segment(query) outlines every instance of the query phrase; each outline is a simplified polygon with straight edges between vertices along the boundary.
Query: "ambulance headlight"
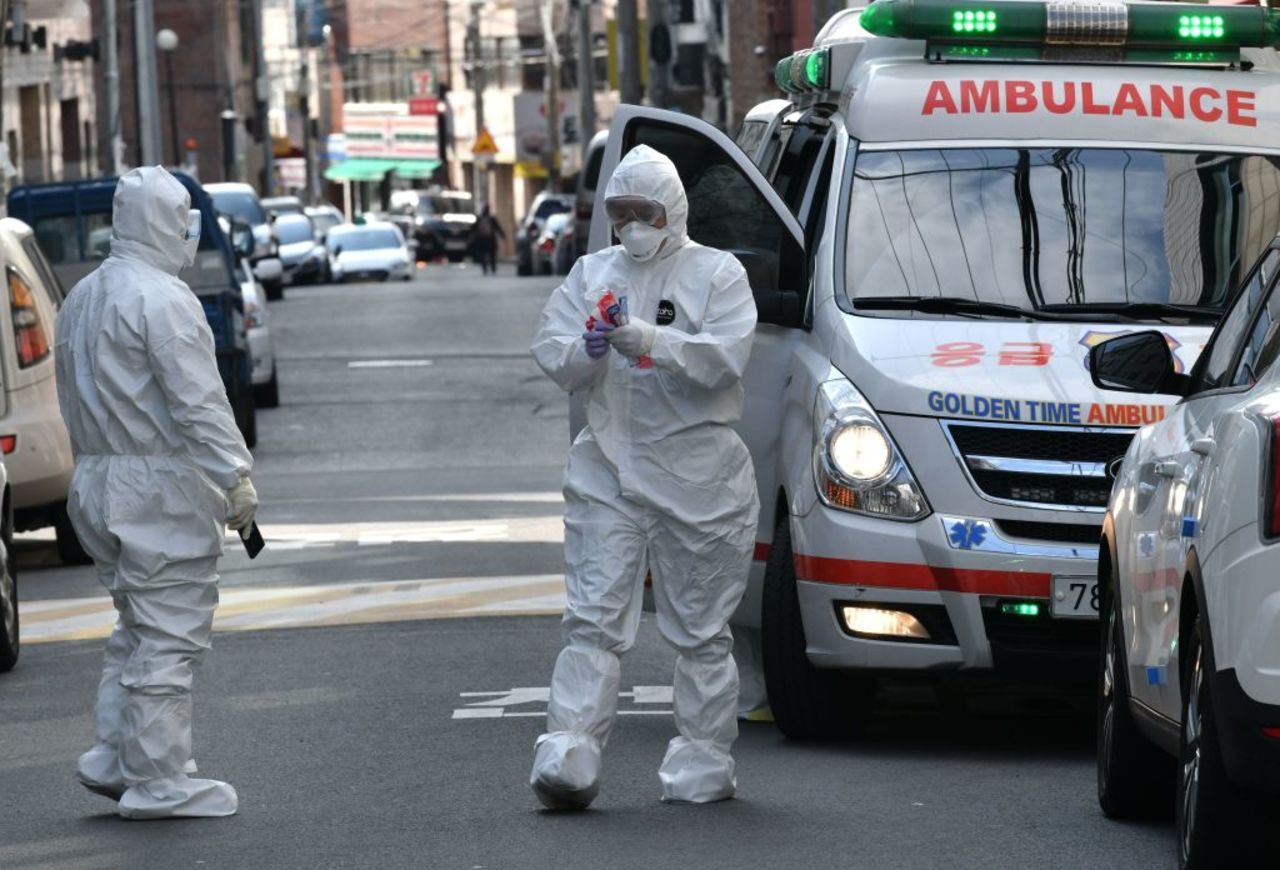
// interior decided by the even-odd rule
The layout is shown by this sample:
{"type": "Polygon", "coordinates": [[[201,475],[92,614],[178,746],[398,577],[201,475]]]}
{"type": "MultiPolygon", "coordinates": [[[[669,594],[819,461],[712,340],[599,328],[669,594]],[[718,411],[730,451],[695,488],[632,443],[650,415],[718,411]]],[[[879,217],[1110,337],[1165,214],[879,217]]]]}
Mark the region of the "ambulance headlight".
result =
{"type": "Polygon", "coordinates": [[[853,423],[833,431],[828,448],[831,461],[834,467],[847,477],[854,480],[871,481],[880,479],[889,469],[893,458],[892,448],[883,432],[876,427],[865,423],[853,423]]]}
{"type": "Polygon", "coordinates": [[[918,520],[930,512],[922,491],[880,419],[861,394],[845,379],[826,382],[820,387],[815,409],[815,431],[817,438],[814,453],[815,480],[820,498],[830,507],[889,519],[918,520]]]}

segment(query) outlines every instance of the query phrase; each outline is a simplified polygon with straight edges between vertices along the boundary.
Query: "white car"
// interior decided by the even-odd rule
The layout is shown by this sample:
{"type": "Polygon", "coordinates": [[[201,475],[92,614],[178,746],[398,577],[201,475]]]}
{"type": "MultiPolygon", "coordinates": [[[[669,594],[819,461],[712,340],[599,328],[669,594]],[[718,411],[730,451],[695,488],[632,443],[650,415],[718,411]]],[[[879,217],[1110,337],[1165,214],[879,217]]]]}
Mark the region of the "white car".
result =
{"type": "Polygon", "coordinates": [[[387,222],[370,222],[361,225],[345,224],[331,229],[326,238],[332,280],[337,283],[363,279],[387,280],[391,279],[410,280],[412,276],[413,262],[404,236],[395,225],[387,222]]]}
{"type": "Polygon", "coordinates": [[[253,366],[252,379],[255,395],[256,406],[260,408],[273,408],[279,406],[279,391],[274,348],[265,291],[260,283],[256,280],[247,262],[242,260],[236,265],[243,298],[246,333],[253,366]]]}
{"type": "Polygon", "coordinates": [[[283,297],[284,276],[279,257],[279,243],[274,233],[270,216],[264,207],[255,189],[248,184],[233,182],[205,184],[204,189],[212,198],[215,209],[219,214],[248,224],[252,229],[255,241],[255,247],[252,258],[255,275],[264,286],[269,300],[277,300],[283,297]]]}
{"type": "Polygon", "coordinates": [[[1278,236],[1255,265],[1189,375],[1177,373],[1165,336],[1158,332],[1137,332],[1101,343],[1091,352],[1091,371],[1099,388],[1181,396],[1166,418],[1139,431],[1120,465],[1104,522],[1099,574],[1104,623],[1098,717],[1098,791],[1103,810],[1112,817],[1133,817],[1169,809],[1175,784],[1180,868],[1224,867],[1229,855],[1250,867],[1279,867],[1280,723],[1280,365],[1280,240],[1278,236]]]}
{"type": "Polygon", "coordinates": [[[282,214],[275,219],[274,230],[279,242],[279,254],[285,282],[291,285],[319,283],[324,277],[327,255],[326,249],[319,241],[311,219],[302,214],[282,214]]]}
{"type": "Polygon", "coordinates": [[[54,357],[54,324],[63,291],[29,226],[15,218],[0,219],[0,259],[6,275],[8,305],[0,306],[0,374],[4,384],[0,406],[0,444],[13,494],[12,508],[18,530],[23,531],[54,525],[59,555],[65,564],[85,564],[90,560],[79,543],[65,510],[74,463],[69,439],[57,402],[54,357]]]}

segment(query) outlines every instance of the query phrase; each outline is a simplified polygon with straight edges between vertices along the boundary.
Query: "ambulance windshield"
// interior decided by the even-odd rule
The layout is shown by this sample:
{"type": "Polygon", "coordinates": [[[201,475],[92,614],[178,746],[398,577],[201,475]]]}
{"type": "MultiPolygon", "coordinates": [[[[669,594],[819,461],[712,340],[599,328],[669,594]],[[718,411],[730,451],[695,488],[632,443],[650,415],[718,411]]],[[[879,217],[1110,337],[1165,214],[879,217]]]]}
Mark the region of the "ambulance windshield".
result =
{"type": "Polygon", "coordinates": [[[857,157],[850,200],[846,293],[869,314],[893,316],[895,307],[875,305],[880,297],[945,297],[1055,312],[1057,317],[1108,310],[1140,320],[1162,318],[1170,306],[1221,309],[1256,257],[1280,230],[1280,157],[1115,149],[956,148],[921,150],[862,151],[857,157]]]}

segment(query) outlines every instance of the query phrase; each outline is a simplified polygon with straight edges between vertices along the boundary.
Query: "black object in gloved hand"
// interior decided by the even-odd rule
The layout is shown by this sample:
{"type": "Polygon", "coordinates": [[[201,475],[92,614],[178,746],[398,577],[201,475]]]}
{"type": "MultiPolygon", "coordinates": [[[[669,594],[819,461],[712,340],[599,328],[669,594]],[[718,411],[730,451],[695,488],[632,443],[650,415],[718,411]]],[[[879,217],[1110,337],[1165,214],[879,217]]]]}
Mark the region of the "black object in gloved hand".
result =
{"type": "Polygon", "coordinates": [[[239,534],[245,549],[250,559],[254,559],[265,548],[265,542],[259,530],[257,523],[255,522],[247,529],[239,530],[239,534]]]}

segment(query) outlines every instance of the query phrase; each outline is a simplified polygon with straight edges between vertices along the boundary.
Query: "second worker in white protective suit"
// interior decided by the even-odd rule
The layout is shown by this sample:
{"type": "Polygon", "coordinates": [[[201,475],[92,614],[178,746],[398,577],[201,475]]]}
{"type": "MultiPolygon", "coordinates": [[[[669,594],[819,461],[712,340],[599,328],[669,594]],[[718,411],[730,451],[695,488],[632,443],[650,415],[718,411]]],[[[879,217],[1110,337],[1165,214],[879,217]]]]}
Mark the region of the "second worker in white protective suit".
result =
{"type": "Polygon", "coordinates": [[[623,244],[581,258],[547,304],[532,349],[538,363],[564,390],[586,393],[588,423],[570,449],[564,487],[567,604],[562,627],[564,643],[551,680],[547,733],[538,739],[530,783],[543,804],[554,809],[587,807],[598,791],[602,752],[616,716],[620,679],[619,656],[633,645],[638,628],[646,572],[652,572],[659,630],[678,652],[673,682],[676,735],[659,769],[664,801],[707,802],[733,797],[736,785],[731,747],[737,736],[738,679],[728,621],[745,590],[757,524],[758,500],[751,457],[731,425],[742,416],[742,380],[758,315],[744,268],[732,255],[691,242],[686,233],[688,202],[674,164],[662,154],[643,144],[628,152],[607,184],[605,202],[611,225],[623,244]],[[628,296],[629,325],[584,334],[596,298],[606,289],[628,296]]]}
{"type": "Polygon", "coordinates": [[[75,528],[119,614],[108,644],[95,710],[97,744],[79,759],[78,776],[87,789],[118,801],[117,812],[127,818],[227,816],[237,811],[237,793],[228,783],[194,778],[191,741],[193,669],[209,647],[213,615],[218,599],[216,561],[222,550],[225,522],[238,529],[250,526],[258,500],[248,477],[253,460],[236,425],[217,367],[213,339],[200,302],[177,274],[194,260],[201,223],[184,186],[161,167],[134,169],[120,179],[115,192],[110,256],[74,288],[57,318],[56,359],[59,402],[76,459],[67,510],[75,528]]]}

